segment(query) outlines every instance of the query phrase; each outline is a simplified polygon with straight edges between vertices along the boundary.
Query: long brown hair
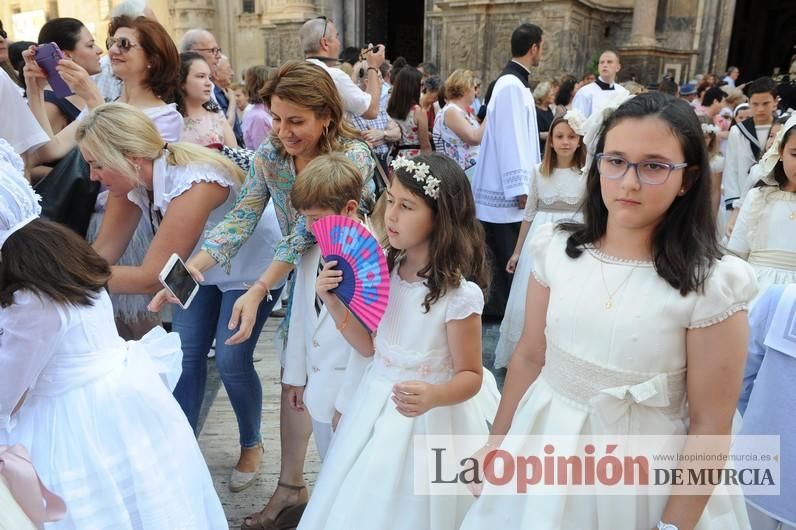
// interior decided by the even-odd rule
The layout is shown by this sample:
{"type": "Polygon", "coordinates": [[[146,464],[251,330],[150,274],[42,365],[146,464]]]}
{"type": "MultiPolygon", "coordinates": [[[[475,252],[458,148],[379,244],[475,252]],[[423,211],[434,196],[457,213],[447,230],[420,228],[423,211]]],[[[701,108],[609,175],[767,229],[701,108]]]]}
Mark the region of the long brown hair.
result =
{"type": "MultiPolygon", "coordinates": [[[[486,258],[485,233],[475,214],[475,204],[469,181],[460,166],[447,156],[434,153],[428,155],[420,155],[413,158],[414,162],[427,164],[430,169],[430,174],[440,180],[437,200],[430,197],[424,191],[425,182],[417,182],[412,173],[403,168],[395,169],[393,180],[397,179],[401,185],[420,198],[432,209],[434,228],[431,233],[429,246],[430,260],[417,274],[426,279],[425,283],[429,291],[424,300],[423,307],[427,313],[431,306],[451,289],[459,287],[462,277],[479,285],[485,296],[489,286],[490,276],[486,258]]],[[[392,270],[404,253],[386,244],[388,267],[392,270]]]]}
{"type": "Polygon", "coordinates": [[[37,218],[10,236],[3,245],[0,266],[0,307],[8,307],[13,304],[14,292],[21,290],[27,290],[61,304],[81,305],[90,306],[100,291],[106,286],[111,273],[109,264],[93,250],[86,241],[65,226],[37,218]]]}
{"type": "MultiPolygon", "coordinates": [[[[544,176],[550,176],[558,163],[556,153],[552,146],[553,142],[553,135],[555,127],[562,123],[569,125],[562,115],[553,120],[551,124],[543,155],[543,159],[540,168],[540,173],[544,176]]],[[[582,137],[580,137],[579,144],[573,156],[571,167],[580,169],[585,166],[586,160],[586,148],[582,137]]]]}
{"type": "MultiPolygon", "coordinates": [[[[341,139],[356,139],[360,137],[356,129],[347,121],[339,93],[330,75],[321,67],[306,61],[294,61],[285,62],[275,73],[269,77],[261,94],[266,105],[270,108],[272,97],[276,96],[281,99],[310,110],[319,118],[330,118],[329,126],[321,136],[318,146],[321,154],[342,150],[341,139]]],[[[270,140],[284,158],[288,154],[275,132],[270,140]]]]}

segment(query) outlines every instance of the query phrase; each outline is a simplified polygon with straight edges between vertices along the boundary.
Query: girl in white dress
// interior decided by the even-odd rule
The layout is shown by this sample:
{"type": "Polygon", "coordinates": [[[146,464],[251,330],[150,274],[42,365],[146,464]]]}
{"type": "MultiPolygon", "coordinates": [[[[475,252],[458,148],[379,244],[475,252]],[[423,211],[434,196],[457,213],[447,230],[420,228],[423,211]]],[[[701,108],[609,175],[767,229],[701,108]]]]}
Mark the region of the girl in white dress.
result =
{"type": "Polygon", "coordinates": [[[317,279],[317,290],[343,335],[360,354],[374,357],[333,438],[315,488],[298,528],[302,530],[456,530],[473,499],[469,496],[414,495],[413,440],[417,434],[465,434],[486,436],[497,402],[497,389],[491,374],[482,368],[481,321],[487,270],[483,232],[475,217],[475,207],[467,177],[455,161],[443,155],[434,154],[393,161],[395,172],[387,196],[385,222],[388,233],[388,261],[391,270],[390,297],[386,312],[374,338],[330,291],[340,283],[342,273],[334,269],[335,261],[327,263],[317,279]]]}
{"type": "MultiPolygon", "coordinates": [[[[757,290],[751,268],[735,256],[721,256],[710,204],[710,177],[702,131],[692,108],[684,101],[652,91],[625,102],[604,121],[596,147],[595,162],[588,171],[583,224],[544,225],[533,239],[534,269],[528,288],[525,329],[511,361],[489,447],[499,446],[514,455],[544,454],[536,441],[527,446],[524,435],[568,435],[574,440],[583,435],[730,435],[744,367],[747,331],[746,306],[757,290]]],[[[539,530],[611,530],[622,529],[737,530],[750,528],[742,495],[735,496],[621,495],[492,495],[496,487],[487,483],[462,525],[462,530],[511,527],[539,530]]],[[[681,453],[692,459],[688,446],[681,453]]]]}
{"type": "Polygon", "coordinates": [[[229,528],[209,473],[187,420],[170,392],[179,377],[181,356],[179,337],[155,327],[140,342],[125,342],[116,331],[110,299],[104,287],[111,275],[110,267],[72,230],[39,218],[38,198],[22,176],[0,171],[0,426],[0,445],[23,445],[28,451],[43,483],[66,502],[66,517],[45,527],[49,530],[117,529],[122,530],[224,529],[229,528]]]}
{"type": "Polygon", "coordinates": [[[522,332],[524,320],[527,285],[532,269],[532,258],[529,248],[533,235],[539,227],[547,223],[569,220],[579,220],[583,217],[578,211],[585,191],[585,179],[582,170],[586,160],[586,149],[582,139],[584,117],[577,111],[569,111],[562,117],[556,118],[551,124],[549,135],[550,141],[546,142],[543,160],[531,176],[530,187],[522,224],[514,252],[505,269],[514,275],[505,313],[500,329],[500,335],[496,348],[494,365],[496,369],[506,367],[522,332]]]}
{"type": "Polygon", "coordinates": [[[759,164],[762,174],[766,175],[746,195],[728,245],[729,250],[748,261],[754,268],[761,290],[773,284],[783,284],[796,283],[796,114],[782,126],[776,139],[759,164]]]}

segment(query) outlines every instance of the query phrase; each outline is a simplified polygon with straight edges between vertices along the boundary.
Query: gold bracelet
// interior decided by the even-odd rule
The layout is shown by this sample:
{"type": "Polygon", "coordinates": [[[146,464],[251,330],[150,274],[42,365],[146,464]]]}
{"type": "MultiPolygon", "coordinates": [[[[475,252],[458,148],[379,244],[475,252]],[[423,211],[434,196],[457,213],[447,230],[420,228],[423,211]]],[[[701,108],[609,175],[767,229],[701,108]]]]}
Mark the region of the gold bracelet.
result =
{"type": "Polygon", "coordinates": [[[344,319],[342,323],[338,325],[336,325],[337,330],[340,331],[344,330],[347,327],[349,319],[350,312],[347,308],[346,310],[346,314],[344,319]]]}

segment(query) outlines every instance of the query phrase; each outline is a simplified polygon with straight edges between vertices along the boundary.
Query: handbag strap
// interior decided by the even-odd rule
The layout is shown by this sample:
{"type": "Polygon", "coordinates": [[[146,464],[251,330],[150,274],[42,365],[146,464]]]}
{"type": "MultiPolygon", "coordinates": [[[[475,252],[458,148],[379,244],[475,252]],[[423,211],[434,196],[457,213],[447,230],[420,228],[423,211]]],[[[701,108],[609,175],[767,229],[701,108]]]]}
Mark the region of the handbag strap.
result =
{"type": "Polygon", "coordinates": [[[33,466],[27,451],[22,445],[16,445],[12,447],[0,446],[0,475],[8,484],[9,490],[21,509],[33,523],[37,525],[62,519],[66,513],[66,507],[63,499],[47,489],[41,481],[33,466]]]}

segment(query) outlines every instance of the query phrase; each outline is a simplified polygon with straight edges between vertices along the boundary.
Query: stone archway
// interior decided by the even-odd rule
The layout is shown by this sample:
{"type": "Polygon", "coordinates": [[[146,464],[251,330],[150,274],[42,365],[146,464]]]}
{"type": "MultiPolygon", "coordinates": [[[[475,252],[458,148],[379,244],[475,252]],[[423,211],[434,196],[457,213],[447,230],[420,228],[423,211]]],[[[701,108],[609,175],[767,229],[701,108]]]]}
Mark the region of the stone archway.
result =
{"type": "Polygon", "coordinates": [[[402,55],[409,64],[416,65],[424,60],[425,2],[421,0],[405,0],[398,2],[391,0],[364,0],[363,5],[364,42],[354,44],[362,47],[369,42],[376,43],[385,43],[387,50],[387,56],[391,61],[402,55]]]}

